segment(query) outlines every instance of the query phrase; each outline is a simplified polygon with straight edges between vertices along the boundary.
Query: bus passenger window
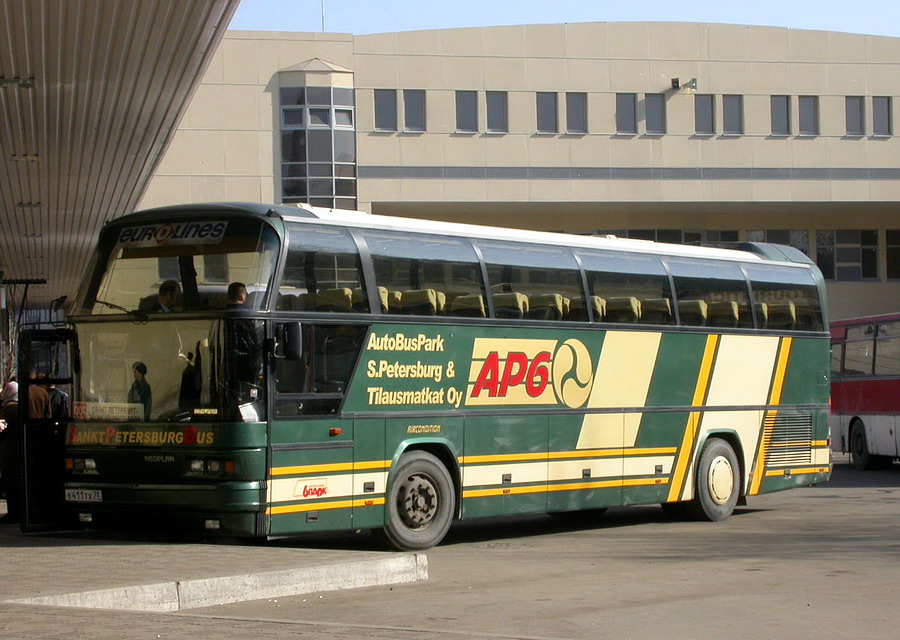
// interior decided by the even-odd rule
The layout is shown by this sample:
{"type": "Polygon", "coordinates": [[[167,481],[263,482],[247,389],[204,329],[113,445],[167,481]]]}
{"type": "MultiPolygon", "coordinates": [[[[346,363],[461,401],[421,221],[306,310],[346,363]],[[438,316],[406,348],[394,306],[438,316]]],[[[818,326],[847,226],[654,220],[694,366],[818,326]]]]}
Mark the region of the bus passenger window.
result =
{"type": "Polygon", "coordinates": [[[875,375],[884,376],[900,377],[900,322],[878,324],[877,345],[875,360],[875,375]]]}
{"type": "Polygon", "coordinates": [[[572,321],[583,322],[587,320],[581,276],[577,262],[568,249],[553,246],[489,241],[477,242],[486,263],[495,317],[500,318],[551,321],[572,321]],[[573,308],[580,310],[573,315],[573,308]]]}
{"type": "Polygon", "coordinates": [[[428,316],[465,315],[471,311],[471,306],[453,303],[458,299],[466,299],[472,296],[483,296],[484,288],[477,256],[468,239],[398,232],[362,231],[362,235],[372,256],[377,286],[384,294],[383,313],[403,315],[428,316]]]}
{"type": "Polygon", "coordinates": [[[753,317],[750,306],[748,283],[739,265],[717,260],[705,260],[682,258],[666,258],[674,280],[681,324],[687,326],[708,326],[722,328],[753,328],[753,317]]]}
{"type": "Polygon", "coordinates": [[[848,327],[844,350],[844,361],[842,373],[842,377],[863,376],[869,376],[873,374],[875,325],[862,325],[858,326],[848,327]]]}
{"type": "Polygon", "coordinates": [[[601,251],[579,250],[587,277],[595,322],[632,323],[659,325],[671,325],[675,323],[669,280],[663,264],[657,256],[616,251],[601,251]]]}
{"type": "Polygon", "coordinates": [[[750,278],[754,299],[757,306],[757,327],[783,330],[824,331],[824,318],[818,289],[812,274],[807,268],[776,265],[758,265],[750,264],[744,266],[750,278]]]}
{"type": "Polygon", "coordinates": [[[838,342],[831,344],[831,369],[830,374],[832,379],[836,379],[841,377],[841,364],[843,353],[843,344],[838,342]]]}
{"type": "Polygon", "coordinates": [[[301,230],[294,228],[288,229],[289,247],[283,275],[275,305],[276,310],[334,313],[369,312],[368,298],[363,293],[361,264],[355,243],[346,229],[306,226],[301,230]]]}
{"type": "Polygon", "coordinates": [[[353,369],[363,345],[367,327],[358,325],[304,325],[303,347],[303,357],[299,360],[276,359],[275,382],[276,395],[275,404],[275,416],[282,419],[305,415],[323,415],[337,412],[347,389],[353,369]]]}

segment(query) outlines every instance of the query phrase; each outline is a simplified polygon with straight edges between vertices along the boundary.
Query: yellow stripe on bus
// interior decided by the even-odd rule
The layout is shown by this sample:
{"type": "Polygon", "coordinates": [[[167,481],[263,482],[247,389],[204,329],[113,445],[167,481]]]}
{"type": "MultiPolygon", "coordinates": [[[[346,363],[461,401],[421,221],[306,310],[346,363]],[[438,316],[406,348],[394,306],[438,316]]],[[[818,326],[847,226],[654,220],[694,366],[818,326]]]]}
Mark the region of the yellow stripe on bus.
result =
{"type": "Polygon", "coordinates": [[[279,467],[275,467],[270,470],[270,476],[300,475],[368,470],[389,468],[391,464],[391,460],[384,460],[382,461],[366,461],[354,463],[340,463],[279,467]]]}
{"type": "Polygon", "coordinates": [[[570,491],[609,488],[614,488],[668,484],[668,478],[660,477],[656,478],[628,479],[621,480],[617,479],[580,483],[526,486],[522,487],[503,486],[486,489],[476,489],[463,491],[463,498],[493,497],[507,495],[521,495],[548,492],[570,491]]]}
{"type": "Polygon", "coordinates": [[[615,457],[675,454],[677,449],[673,447],[659,447],[657,448],[626,448],[549,452],[511,454],[467,456],[458,458],[459,464],[468,465],[489,463],[539,461],[544,460],[551,461],[558,460],[615,457]]]}
{"type": "MultiPolygon", "coordinates": [[[[680,449],[676,461],[671,485],[668,496],[670,502],[680,500],[686,475],[691,461],[702,412],[690,412],[680,449]]],[[[709,335],[706,342],[693,398],[692,405],[699,406],[703,404],[707,394],[712,373],[714,359],[719,339],[719,335],[709,335]]]]}
{"type": "Polygon", "coordinates": [[[266,515],[280,515],[313,511],[349,508],[359,508],[369,506],[379,506],[385,504],[385,499],[382,497],[371,498],[315,503],[310,503],[272,507],[266,508],[266,515]]]}
{"type": "Polygon", "coordinates": [[[804,475],[822,473],[827,473],[830,469],[827,467],[811,467],[809,468],[787,469],[775,469],[767,470],[765,474],[766,477],[781,477],[787,475],[804,475]]]}
{"type": "MultiPolygon", "coordinates": [[[[781,341],[769,402],[770,406],[780,404],[793,339],[785,336],[781,341]]],[[[762,481],[766,474],[763,473],[765,462],[766,451],[769,444],[764,428],[760,438],[753,469],[750,489],[747,495],[755,495],[759,493],[762,481]]],[[[778,411],[768,411],[763,419],[763,426],[768,419],[773,421],[778,411]]]]}

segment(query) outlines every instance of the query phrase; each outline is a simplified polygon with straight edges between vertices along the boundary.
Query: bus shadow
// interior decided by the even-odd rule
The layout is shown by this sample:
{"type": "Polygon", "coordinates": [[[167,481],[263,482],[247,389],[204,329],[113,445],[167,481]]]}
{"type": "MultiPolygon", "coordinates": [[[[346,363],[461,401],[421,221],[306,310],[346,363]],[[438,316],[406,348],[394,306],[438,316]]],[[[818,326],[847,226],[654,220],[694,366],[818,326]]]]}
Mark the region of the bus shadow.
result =
{"type": "Polygon", "coordinates": [[[900,488],[900,464],[895,463],[888,468],[877,470],[858,470],[849,462],[841,463],[836,462],[833,467],[833,471],[829,482],[818,486],[828,488],[900,488]]]}

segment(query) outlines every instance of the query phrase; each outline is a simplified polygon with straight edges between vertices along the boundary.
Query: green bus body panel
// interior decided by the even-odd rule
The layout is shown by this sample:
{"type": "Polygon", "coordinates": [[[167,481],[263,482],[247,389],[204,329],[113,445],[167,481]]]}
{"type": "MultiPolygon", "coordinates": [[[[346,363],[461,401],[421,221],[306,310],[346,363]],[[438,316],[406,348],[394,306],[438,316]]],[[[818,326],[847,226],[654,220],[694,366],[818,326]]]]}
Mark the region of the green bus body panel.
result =
{"type": "Polygon", "coordinates": [[[201,531],[206,519],[220,519],[220,533],[244,537],[258,535],[259,516],[264,508],[264,490],[267,473],[266,460],[266,425],[261,423],[197,424],[193,425],[128,423],[122,424],[75,423],[68,427],[66,457],[70,459],[93,460],[98,471],[67,469],[65,483],[66,489],[100,491],[101,502],[68,503],[73,510],[91,512],[94,524],[132,522],[158,526],[167,522],[201,531]],[[190,471],[191,460],[234,462],[234,474],[195,472],[190,471]]]}

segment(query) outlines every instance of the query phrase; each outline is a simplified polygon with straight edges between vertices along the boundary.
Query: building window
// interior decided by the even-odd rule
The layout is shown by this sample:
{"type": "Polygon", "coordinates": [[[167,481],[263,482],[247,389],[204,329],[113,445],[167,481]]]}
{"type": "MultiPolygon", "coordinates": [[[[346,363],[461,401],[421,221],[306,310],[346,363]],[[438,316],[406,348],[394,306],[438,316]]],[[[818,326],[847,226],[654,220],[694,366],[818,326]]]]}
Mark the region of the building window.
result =
{"type": "Polygon", "coordinates": [[[647,134],[661,135],[666,133],[666,121],[665,98],[664,94],[645,94],[645,122],[647,134]]]}
{"type": "Polygon", "coordinates": [[[397,110],[397,95],[396,90],[390,89],[374,89],[374,96],[375,120],[375,129],[378,131],[397,131],[398,127],[397,110]]]}
{"type": "Polygon", "coordinates": [[[603,230],[595,232],[594,236],[611,236],[677,244],[718,244],[738,241],[738,230],[701,230],[657,229],[632,229],[630,230],[603,230]]]}
{"type": "MultiPolygon", "coordinates": [[[[356,162],[354,96],[354,89],[323,87],[301,87],[280,89],[282,131],[281,169],[282,203],[300,202],[331,208],[356,209],[356,162]]],[[[396,92],[392,90],[376,90],[376,109],[380,99],[386,96],[394,102],[394,126],[396,126],[396,92]]]]}
{"type": "Polygon", "coordinates": [[[507,92],[489,91],[486,94],[487,131],[497,133],[508,133],[509,129],[508,122],[508,96],[507,92]]]}
{"type": "Polygon", "coordinates": [[[799,96],[799,134],[802,136],[815,136],[819,135],[819,119],[818,96],[799,96]]]}
{"type": "Polygon", "coordinates": [[[874,230],[817,230],[817,256],[816,261],[825,278],[841,281],[854,281],[878,278],[878,267],[877,246],[878,232],[874,230]]]}
{"type": "Polygon", "coordinates": [[[578,92],[570,92],[566,94],[566,132],[572,134],[586,134],[588,131],[587,118],[587,94],[578,92]]]}
{"type": "Polygon", "coordinates": [[[723,135],[744,135],[743,103],[743,95],[723,95],[723,135]]]}
{"type": "Polygon", "coordinates": [[[636,104],[636,94],[632,93],[616,93],[616,128],[618,134],[637,134],[636,104]]]}
{"type": "Polygon", "coordinates": [[[404,127],[405,131],[422,132],[426,130],[426,99],[424,90],[403,90],[404,108],[404,127]]]}
{"type": "Polygon", "coordinates": [[[892,136],[892,101],[891,97],[877,96],[873,98],[873,135],[878,136],[892,136]]]}
{"type": "Polygon", "coordinates": [[[536,109],[537,131],[540,133],[558,133],[558,113],[557,94],[554,92],[537,92],[536,97],[536,109]]]}
{"type": "Polygon", "coordinates": [[[466,91],[456,91],[456,126],[457,132],[474,133],[478,133],[477,100],[477,91],[466,91]]]}
{"type": "Polygon", "coordinates": [[[749,242],[765,242],[790,246],[796,248],[806,255],[809,255],[809,234],[808,230],[800,230],[771,229],[767,230],[747,230],[745,239],[749,242]]]}
{"type": "Polygon", "coordinates": [[[864,136],[865,132],[864,109],[864,96],[847,96],[845,99],[845,110],[846,132],[846,136],[859,137],[864,136]]]}
{"type": "Polygon", "coordinates": [[[779,95],[771,96],[771,131],[773,136],[787,136],[791,134],[790,121],[790,105],[789,96],[779,95]]]}
{"type": "Polygon", "coordinates": [[[886,230],[887,260],[887,279],[900,279],[900,229],[896,230],[886,230]]]}
{"type": "Polygon", "coordinates": [[[714,95],[694,95],[695,134],[707,136],[716,134],[715,133],[714,95]]]}

